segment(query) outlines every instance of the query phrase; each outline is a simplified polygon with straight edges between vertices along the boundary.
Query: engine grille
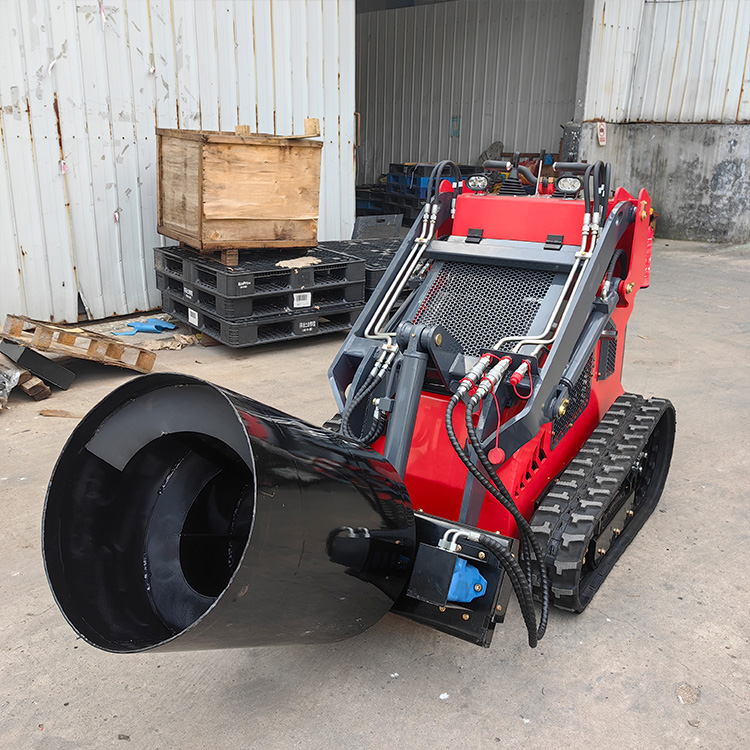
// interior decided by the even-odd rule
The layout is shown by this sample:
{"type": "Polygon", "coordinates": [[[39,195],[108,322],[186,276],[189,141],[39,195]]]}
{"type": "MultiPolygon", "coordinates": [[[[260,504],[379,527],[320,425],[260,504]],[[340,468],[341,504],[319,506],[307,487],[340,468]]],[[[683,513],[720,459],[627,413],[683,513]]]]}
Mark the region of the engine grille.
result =
{"type": "Polygon", "coordinates": [[[616,368],[617,354],[617,332],[615,330],[612,338],[602,339],[600,346],[600,356],[599,379],[603,380],[614,374],[616,368]],[[601,366],[604,353],[604,367],[601,366]]]}
{"type": "Polygon", "coordinates": [[[606,372],[605,377],[608,377],[614,374],[616,368],[617,352],[617,339],[615,336],[615,339],[609,342],[609,345],[607,349],[606,372]]]}
{"type": "Polygon", "coordinates": [[[600,381],[607,379],[615,372],[617,360],[618,335],[617,328],[610,322],[603,332],[600,339],[597,378],[600,381]]]}
{"type": "Polygon", "coordinates": [[[581,415],[588,404],[590,398],[593,369],[594,355],[592,354],[578,379],[569,394],[570,402],[563,417],[555,417],[552,424],[551,447],[554,448],[572,425],[581,415]]]}
{"type": "Polygon", "coordinates": [[[482,349],[493,346],[498,340],[506,336],[524,335],[528,334],[555,276],[555,272],[510,267],[470,264],[448,261],[442,265],[414,315],[412,322],[427,325],[441,325],[459,341],[467,355],[479,355],[482,349]]]}

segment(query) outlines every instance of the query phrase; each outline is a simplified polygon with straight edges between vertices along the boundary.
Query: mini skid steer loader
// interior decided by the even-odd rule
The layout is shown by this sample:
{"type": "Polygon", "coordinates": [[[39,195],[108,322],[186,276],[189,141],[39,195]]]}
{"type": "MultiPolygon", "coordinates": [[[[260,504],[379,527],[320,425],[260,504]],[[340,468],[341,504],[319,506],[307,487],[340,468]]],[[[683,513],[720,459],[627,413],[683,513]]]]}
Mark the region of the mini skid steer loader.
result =
{"type": "MultiPolygon", "coordinates": [[[[496,194],[488,191],[488,172],[462,179],[457,165],[444,161],[433,168],[426,204],[328,371],[340,413],[322,428],[187,375],[158,373],[134,379],[110,394],[80,422],[61,454],[49,485],[43,520],[43,553],[51,589],[64,616],[85,641],[112,652],[330,642],[357,635],[391,611],[474,643],[489,646],[496,624],[504,620],[511,595],[516,598],[532,648],[545,633],[550,605],[581,613],[659,501],[667,476],[675,433],[675,412],[670,402],[624,393],[621,378],[626,328],[638,290],[649,285],[651,256],[650,199],[644,190],[635,198],[619,187],[610,198],[610,165],[556,164],[557,179],[548,182],[506,162],[485,162],[484,170],[510,172],[496,194]]],[[[300,363],[292,359],[278,383],[301,376],[300,363]]]]}

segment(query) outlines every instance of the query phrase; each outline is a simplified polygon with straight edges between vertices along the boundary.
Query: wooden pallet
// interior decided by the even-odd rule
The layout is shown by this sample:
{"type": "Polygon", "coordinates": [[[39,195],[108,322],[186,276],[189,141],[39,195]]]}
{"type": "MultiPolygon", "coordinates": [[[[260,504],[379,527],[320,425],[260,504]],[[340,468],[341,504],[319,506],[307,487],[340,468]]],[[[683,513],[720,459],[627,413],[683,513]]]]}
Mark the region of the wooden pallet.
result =
{"type": "Polygon", "coordinates": [[[143,348],[113,340],[111,338],[77,328],[72,329],[34,320],[20,316],[8,315],[6,319],[4,329],[0,336],[33,349],[68,355],[74,357],[132,369],[144,373],[150,372],[154,365],[156,354],[143,348]]]}

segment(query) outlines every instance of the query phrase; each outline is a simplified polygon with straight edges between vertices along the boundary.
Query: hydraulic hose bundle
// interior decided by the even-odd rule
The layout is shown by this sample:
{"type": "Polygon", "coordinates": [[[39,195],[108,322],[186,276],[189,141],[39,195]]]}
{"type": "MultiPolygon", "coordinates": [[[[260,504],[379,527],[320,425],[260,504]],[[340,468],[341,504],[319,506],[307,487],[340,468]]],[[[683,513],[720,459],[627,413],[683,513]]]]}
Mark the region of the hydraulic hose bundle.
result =
{"type": "Polygon", "coordinates": [[[606,166],[602,161],[598,161],[593,164],[560,162],[555,163],[553,167],[556,172],[574,172],[583,173],[582,185],[585,210],[583,233],[583,241],[582,252],[585,251],[585,246],[588,235],[592,235],[592,249],[608,215],[608,206],[611,178],[611,166],[608,162],[606,166]]]}
{"type": "Polygon", "coordinates": [[[364,383],[349,402],[342,414],[342,431],[346,437],[368,445],[375,441],[382,433],[385,427],[386,417],[384,413],[376,408],[371,427],[365,435],[356,435],[351,426],[351,419],[354,412],[377,388],[398,352],[398,348],[392,344],[384,344],[380,355],[364,383]]]}
{"type": "Polygon", "coordinates": [[[443,160],[434,166],[429,179],[428,183],[426,199],[428,204],[434,203],[439,192],[440,182],[443,178],[443,173],[447,168],[453,173],[454,183],[454,198],[457,196],[460,188],[461,174],[460,170],[454,162],[447,160],[443,160]]]}
{"type": "Polygon", "coordinates": [[[457,391],[451,398],[445,414],[445,426],[451,444],[463,463],[480,484],[509,512],[516,522],[522,544],[521,552],[525,571],[509,553],[488,534],[481,534],[474,540],[486,547],[494,554],[508,575],[521,608],[528,633],[528,643],[533,649],[545,634],[549,612],[549,588],[542,550],[533,532],[500,479],[479,440],[473,422],[474,409],[480,405],[485,396],[492,392],[507,370],[511,361],[508,357],[500,358],[499,362],[485,374],[487,368],[495,355],[485,354],[462,380],[457,391]],[[482,473],[459,443],[453,425],[453,413],[459,401],[466,398],[473,387],[476,393],[467,400],[465,418],[469,442],[490,479],[482,473]],[[534,561],[538,569],[542,599],[540,621],[537,627],[531,580],[534,561]]]}

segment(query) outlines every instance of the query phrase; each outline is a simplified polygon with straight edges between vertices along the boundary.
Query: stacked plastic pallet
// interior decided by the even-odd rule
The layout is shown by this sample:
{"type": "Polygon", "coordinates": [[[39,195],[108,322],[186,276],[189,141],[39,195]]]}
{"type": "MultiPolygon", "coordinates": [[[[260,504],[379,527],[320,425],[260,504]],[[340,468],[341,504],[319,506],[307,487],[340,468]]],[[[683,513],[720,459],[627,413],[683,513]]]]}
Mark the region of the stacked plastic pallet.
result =
{"type": "Polygon", "coordinates": [[[237,264],[229,266],[181,247],[154,248],[158,287],[162,293],[163,309],[188,325],[231,347],[243,347],[349,329],[363,308],[365,299],[365,261],[330,247],[341,243],[328,243],[308,250],[256,250],[242,254],[237,264]]]}
{"type": "Polygon", "coordinates": [[[394,238],[334,242],[326,243],[326,247],[339,252],[343,252],[356,257],[363,262],[365,269],[365,298],[369,299],[402,242],[402,238],[396,237],[394,238]]]}
{"type": "MultiPolygon", "coordinates": [[[[402,243],[402,238],[386,238],[334,243],[328,243],[328,247],[335,247],[358,257],[365,263],[365,296],[368,301],[402,243]]],[[[419,280],[416,276],[408,280],[403,291],[397,298],[392,309],[392,314],[408,299],[411,293],[419,284],[419,280]]]]}
{"type": "Polygon", "coordinates": [[[379,185],[366,185],[356,188],[356,211],[358,216],[364,216],[381,214],[385,213],[383,204],[387,194],[385,186],[379,185]]]}
{"type": "MultiPolygon", "coordinates": [[[[404,213],[405,222],[411,223],[415,220],[426,197],[431,173],[434,166],[433,164],[398,164],[392,163],[389,167],[389,172],[387,178],[387,188],[384,200],[384,212],[404,213]]],[[[475,166],[460,166],[462,176],[472,174],[478,170],[475,166]]]]}

